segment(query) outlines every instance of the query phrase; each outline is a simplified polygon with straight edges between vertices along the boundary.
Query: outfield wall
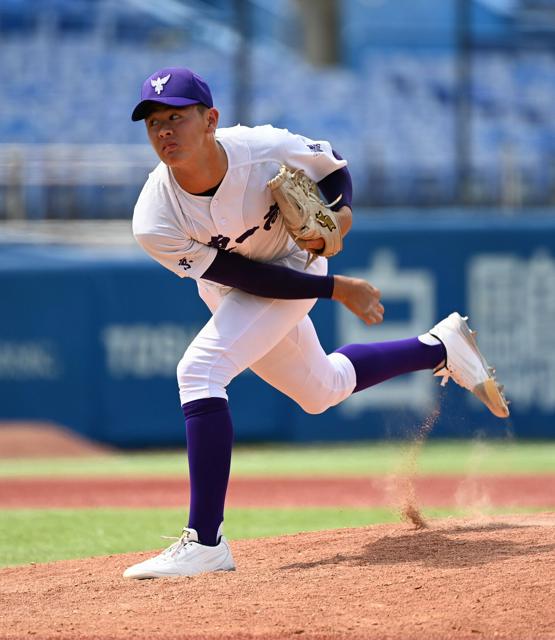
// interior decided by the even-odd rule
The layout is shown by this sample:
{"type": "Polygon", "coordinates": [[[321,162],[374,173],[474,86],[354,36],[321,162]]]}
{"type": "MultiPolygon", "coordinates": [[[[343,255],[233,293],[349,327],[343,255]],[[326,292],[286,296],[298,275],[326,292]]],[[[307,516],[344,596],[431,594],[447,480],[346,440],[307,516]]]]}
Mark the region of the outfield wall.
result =
{"type": "MultiPolygon", "coordinates": [[[[246,371],[229,388],[237,440],[302,441],[397,437],[412,433],[441,401],[441,412],[432,434],[443,437],[467,437],[480,433],[503,436],[509,431],[520,437],[542,438],[555,436],[555,215],[541,211],[516,218],[500,215],[398,212],[357,219],[344,252],[331,261],[331,271],[365,277],[382,289],[386,316],[382,326],[367,327],[336,303],[320,300],[312,315],[326,351],[348,342],[377,341],[418,335],[454,309],[470,315],[472,327],[478,329],[480,343],[513,401],[511,421],[503,422],[491,417],[471,396],[449,383],[445,392],[440,392],[439,380],[426,372],[406,376],[355,395],[343,404],[319,416],[305,415],[295,404],[246,371]]],[[[48,419],[70,427],[94,439],[127,447],[183,444],[184,431],[175,378],[175,367],[187,343],[209,317],[192,281],[182,281],[134,249],[80,249],[61,245],[0,244],[0,419],[48,419]]]]}

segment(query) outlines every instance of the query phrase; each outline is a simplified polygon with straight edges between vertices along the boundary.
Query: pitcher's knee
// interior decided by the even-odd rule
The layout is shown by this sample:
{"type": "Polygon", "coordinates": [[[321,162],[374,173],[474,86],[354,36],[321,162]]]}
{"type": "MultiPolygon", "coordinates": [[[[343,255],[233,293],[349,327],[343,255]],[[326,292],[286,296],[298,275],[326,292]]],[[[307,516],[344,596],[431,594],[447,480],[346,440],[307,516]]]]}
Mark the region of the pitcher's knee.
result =
{"type": "Polygon", "coordinates": [[[297,402],[306,413],[310,414],[315,415],[323,413],[331,406],[327,398],[323,397],[314,397],[308,398],[297,399],[297,402]]]}
{"type": "Polygon", "coordinates": [[[181,404],[197,399],[209,397],[219,397],[228,398],[225,389],[229,381],[224,372],[220,371],[206,358],[202,360],[191,356],[186,353],[177,365],[177,378],[181,404]]]}

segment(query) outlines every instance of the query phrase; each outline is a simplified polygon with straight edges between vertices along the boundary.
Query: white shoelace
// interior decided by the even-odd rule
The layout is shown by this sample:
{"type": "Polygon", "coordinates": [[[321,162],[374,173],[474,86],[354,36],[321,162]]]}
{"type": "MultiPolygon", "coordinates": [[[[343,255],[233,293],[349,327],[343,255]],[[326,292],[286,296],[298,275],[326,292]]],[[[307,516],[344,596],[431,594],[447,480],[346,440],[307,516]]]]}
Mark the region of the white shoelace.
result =
{"type": "Polygon", "coordinates": [[[189,531],[186,529],[184,529],[182,535],[178,537],[176,536],[161,536],[162,539],[171,540],[175,540],[175,542],[162,552],[162,555],[169,555],[173,558],[181,548],[192,542],[189,538],[189,531]]]}
{"type": "Polygon", "coordinates": [[[434,374],[436,376],[442,377],[442,379],[440,383],[440,386],[445,387],[449,380],[452,376],[448,369],[444,368],[434,374]]]}
{"type": "Polygon", "coordinates": [[[434,376],[442,377],[440,384],[440,386],[445,387],[449,379],[453,379],[458,385],[472,392],[472,388],[465,383],[462,378],[452,371],[445,366],[434,373],[434,376]]]}

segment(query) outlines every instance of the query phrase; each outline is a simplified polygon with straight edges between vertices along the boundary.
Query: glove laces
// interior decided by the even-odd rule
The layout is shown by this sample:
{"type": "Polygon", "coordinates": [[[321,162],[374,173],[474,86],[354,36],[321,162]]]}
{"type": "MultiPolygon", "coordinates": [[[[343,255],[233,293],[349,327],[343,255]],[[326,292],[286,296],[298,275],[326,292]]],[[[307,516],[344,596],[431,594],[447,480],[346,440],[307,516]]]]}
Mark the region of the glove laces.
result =
{"type": "MultiPolygon", "coordinates": [[[[302,169],[297,169],[292,173],[292,177],[302,190],[303,192],[308,198],[316,200],[318,204],[322,203],[316,191],[316,186],[304,172],[302,169]]],[[[329,208],[335,206],[342,198],[343,194],[340,194],[334,201],[325,205],[329,208]]]]}

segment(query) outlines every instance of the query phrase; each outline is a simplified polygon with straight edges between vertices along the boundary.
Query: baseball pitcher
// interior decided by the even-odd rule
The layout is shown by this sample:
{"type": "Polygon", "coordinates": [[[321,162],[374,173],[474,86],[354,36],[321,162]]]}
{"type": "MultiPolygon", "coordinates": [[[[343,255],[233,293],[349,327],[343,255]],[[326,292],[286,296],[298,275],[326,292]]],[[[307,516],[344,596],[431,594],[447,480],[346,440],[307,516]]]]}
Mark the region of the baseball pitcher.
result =
{"type": "Polygon", "coordinates": [[[235,376],[247,368],[312,414],[320,413],[350,397],[392,377],[427,368],[447,382],[449,378],[476,395],[498,418],[509,416],[507,403],[465,320],[455,312],[420,336],[384,343],[347,344],[326,355],[308,313],[320,297],[340,302],[367,324],[382,323],[384,311],[378,289],[362,279],[327,274],[329,258],[341,251],[351,224],[352,184],[346,161],[325,140],[315,140],[270,126],[218,128],[219,114],[206,81],[187,68],[163,68],[146,79],[131,119],[144,122],[149,140],[161,161],[147,179],[134,210],[133,229],[136,240],[150,256],[180,277],[193,279],[212,316],[185,351],[177,367],[180,400],[185,418],[190,479],[189,521],[180,538],[160,555],[128,568],[123,575],[128,578],[187,576],[235,568],[230,546],[222,533],[225,500],[230,468],[233,432],[226,388],[235,376]]]}

